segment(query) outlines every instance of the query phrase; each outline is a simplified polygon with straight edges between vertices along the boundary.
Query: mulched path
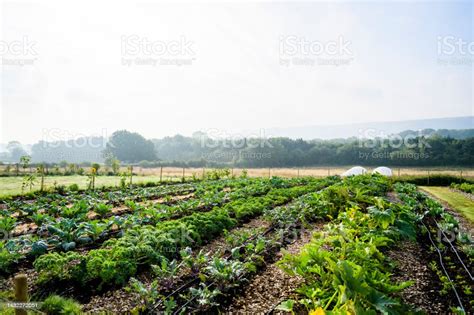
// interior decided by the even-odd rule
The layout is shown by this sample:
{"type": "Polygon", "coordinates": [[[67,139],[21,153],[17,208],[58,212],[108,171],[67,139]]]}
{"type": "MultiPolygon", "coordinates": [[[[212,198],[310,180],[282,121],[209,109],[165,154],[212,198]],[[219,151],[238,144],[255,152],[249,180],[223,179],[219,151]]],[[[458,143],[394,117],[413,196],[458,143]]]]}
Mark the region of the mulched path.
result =
{"type": "MultiPolygon", "coordinates": [[[[396,267],[394,271],[393,280],[399,282],[411,280],[414,284],[406,288],[398,294],[403,302],[428,314],[452,314],[446,296],[441,296],[440,293],[442,286],[438,277],[429,267],[430,261],[434,259],[430,254],[427,247],[418,242],[403,241],[387,252],[387,256],[396,263],[396,267]]],[[[473,224],[457,212],[449,208],[448,204],[442,200],[425,191],[422,191],[432,198],[437,200],[442,203],[446,211],[453,215],[460,223],[461,230],[468,232],[473,230],[473,224]]],[[[389,193],[389,199],[393,202],[400,202],[396,193],[389,193]]]]}
{"type": "MultiPolygon", "coordinates": [[[[283,301],[296,296],[295,291],[304,281],[303,277],[295,276],[290,276],[277,267],[276,262],[280,260],[286,252],[292,254],[296,254],[300,252],[301,248],[311,240],[313,233],[307,231],[301,234],[301,237],[289,245],[285,249],[278,252],[273,263],[268,264],[262,272],[256,275],[244,289],[240,295],[235,297],[230,306],[223,312],[226,314],[264,314],[270,311],[283,301]]],[[[312,232],[322,229],[324,223],[320,223],[313,226],[312,232]]]]}
{"type": "Polygon", "coordinates": [[[423,248],[417,242],[403,241],[395,248],[387,252],[387,256],[395,262],[396,267],[392,278],[396,283],[411,280],[414,284],[406,288],[398,294],[403,302],[429,314],[447,314],[451,313],[445,297],[443,297],[438,293],[441,289],[439,280],[436,274],[428,267],[429,261],[429,257],[423,248]]]}

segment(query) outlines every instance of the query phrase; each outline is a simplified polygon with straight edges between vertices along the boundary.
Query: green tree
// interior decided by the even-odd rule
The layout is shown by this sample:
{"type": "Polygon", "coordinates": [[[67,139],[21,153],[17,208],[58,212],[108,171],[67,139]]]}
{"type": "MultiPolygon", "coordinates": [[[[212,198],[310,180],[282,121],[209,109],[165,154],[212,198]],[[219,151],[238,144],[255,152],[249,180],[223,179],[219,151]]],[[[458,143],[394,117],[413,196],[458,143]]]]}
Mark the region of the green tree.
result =
{"type": "Polygon", "coordinates": [[[143,160],[147,160],[151,161],[156,159],[155,147],[152,141],[146,139],[138,133],[133,133],[125,130],[121,130],[113,133],[106,146],[105,154],[111,154],[121,161],[135,163],[143,160]]]}
{"type": "Polygon", "coordinates": [[[22,156],[26,156],[27,154],[20,142],[16,141],[12,141],[7,144],[7,150],[10,156],[11,161],[18,161],[22,156]]]}

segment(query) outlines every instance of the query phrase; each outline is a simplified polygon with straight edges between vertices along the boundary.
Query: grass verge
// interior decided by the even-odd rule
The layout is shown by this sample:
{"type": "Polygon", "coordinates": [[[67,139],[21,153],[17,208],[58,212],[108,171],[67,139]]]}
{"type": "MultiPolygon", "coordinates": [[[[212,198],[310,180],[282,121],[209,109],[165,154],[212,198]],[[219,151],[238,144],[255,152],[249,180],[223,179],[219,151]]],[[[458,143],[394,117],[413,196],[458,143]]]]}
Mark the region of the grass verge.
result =
{"type": "Polygon", "coordinates": [[[448,203],[450,207],[459,212],[463,215],[473,223],[474,223],[474,202],[465,196],[460,193],[452,191],[447,187],[433,187],[421,186],[420,188],[430,193],[436,197],[448,203]]]}

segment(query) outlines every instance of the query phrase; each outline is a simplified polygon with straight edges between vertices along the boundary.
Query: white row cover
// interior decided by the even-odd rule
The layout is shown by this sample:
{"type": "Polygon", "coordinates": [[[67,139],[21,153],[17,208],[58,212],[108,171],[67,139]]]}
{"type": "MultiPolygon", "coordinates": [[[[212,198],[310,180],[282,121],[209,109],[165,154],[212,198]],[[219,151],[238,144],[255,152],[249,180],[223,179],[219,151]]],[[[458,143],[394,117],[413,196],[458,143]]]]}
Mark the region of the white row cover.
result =
{"type": "Polygon", "coordinates": [[[341,175],[342,177],[358,175],[362,175],[367,173],[367,170],[363,167],[359,166],[355,166],[346,171],[342,174],[341,175]]]}
{"type": "MultiPolygon", "coordinates": [[[[340,175],[343,177],[359,175],[367,174],[367,170],[363,167],[359,166],[355,166],[346,171],[342,174],[340,175]]],[[[372,171],[372,174],[378,174],[386,176],[392,176],[392,171],[390,168],[381,166],[383,167],[378,167],[372,171]]]]}
{"type": "Polygon", "coordinates": [[[377,173],[382,175],[391,177],[392,175],[392,170],[390,168],[381,166],[383,167],[378,167],[372,171],[372,174],[376,174],[377,173]]]}

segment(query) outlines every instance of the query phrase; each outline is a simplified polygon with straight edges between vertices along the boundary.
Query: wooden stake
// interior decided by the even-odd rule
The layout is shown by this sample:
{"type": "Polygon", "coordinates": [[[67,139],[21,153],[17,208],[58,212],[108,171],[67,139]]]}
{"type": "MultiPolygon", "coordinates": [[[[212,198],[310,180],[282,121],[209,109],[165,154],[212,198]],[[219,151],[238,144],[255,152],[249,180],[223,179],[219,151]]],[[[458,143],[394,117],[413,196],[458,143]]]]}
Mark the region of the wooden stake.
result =
{"type": "Polygon", "coordinates": [[[130,188],[132,185],[133,171],[133,166],[130,166],[130,188]]]}
{"type": "Polygon", "coordinates": [[[44,175],[45,177],[44,170],[44,165],[42,165],[40,166],[41,178],[41,186],[40,191],[43,192],[44,190],[44,175]]]}
{"type": "MultiPolygon", "coordinates": [[[[14,277],[15,292],[15,296],[16,302],[25,303],[28,301],[28,293],[27,280],[27,276],[24,274],[19,274],[14,277]]],[[[15,314],[18,315],[27,315],[27,313],[26,309],[15,309],[15,314]]]]}
{"type": "Polygon", "coordinates": [[[185,169],[183,166],[182,180],[184,183],[185,179],[185,169]]]}
{"type": "Polygon", "coordinates": [[[202,178],[204,181],[205,177],[205,169],[203,166],[202,173],[202,178]]]}
{"type": "Polygon", "coordinates": [[[299,179],[300,175],[300,171],[301,170],[297,169],[297,176],[299,179]]]}

